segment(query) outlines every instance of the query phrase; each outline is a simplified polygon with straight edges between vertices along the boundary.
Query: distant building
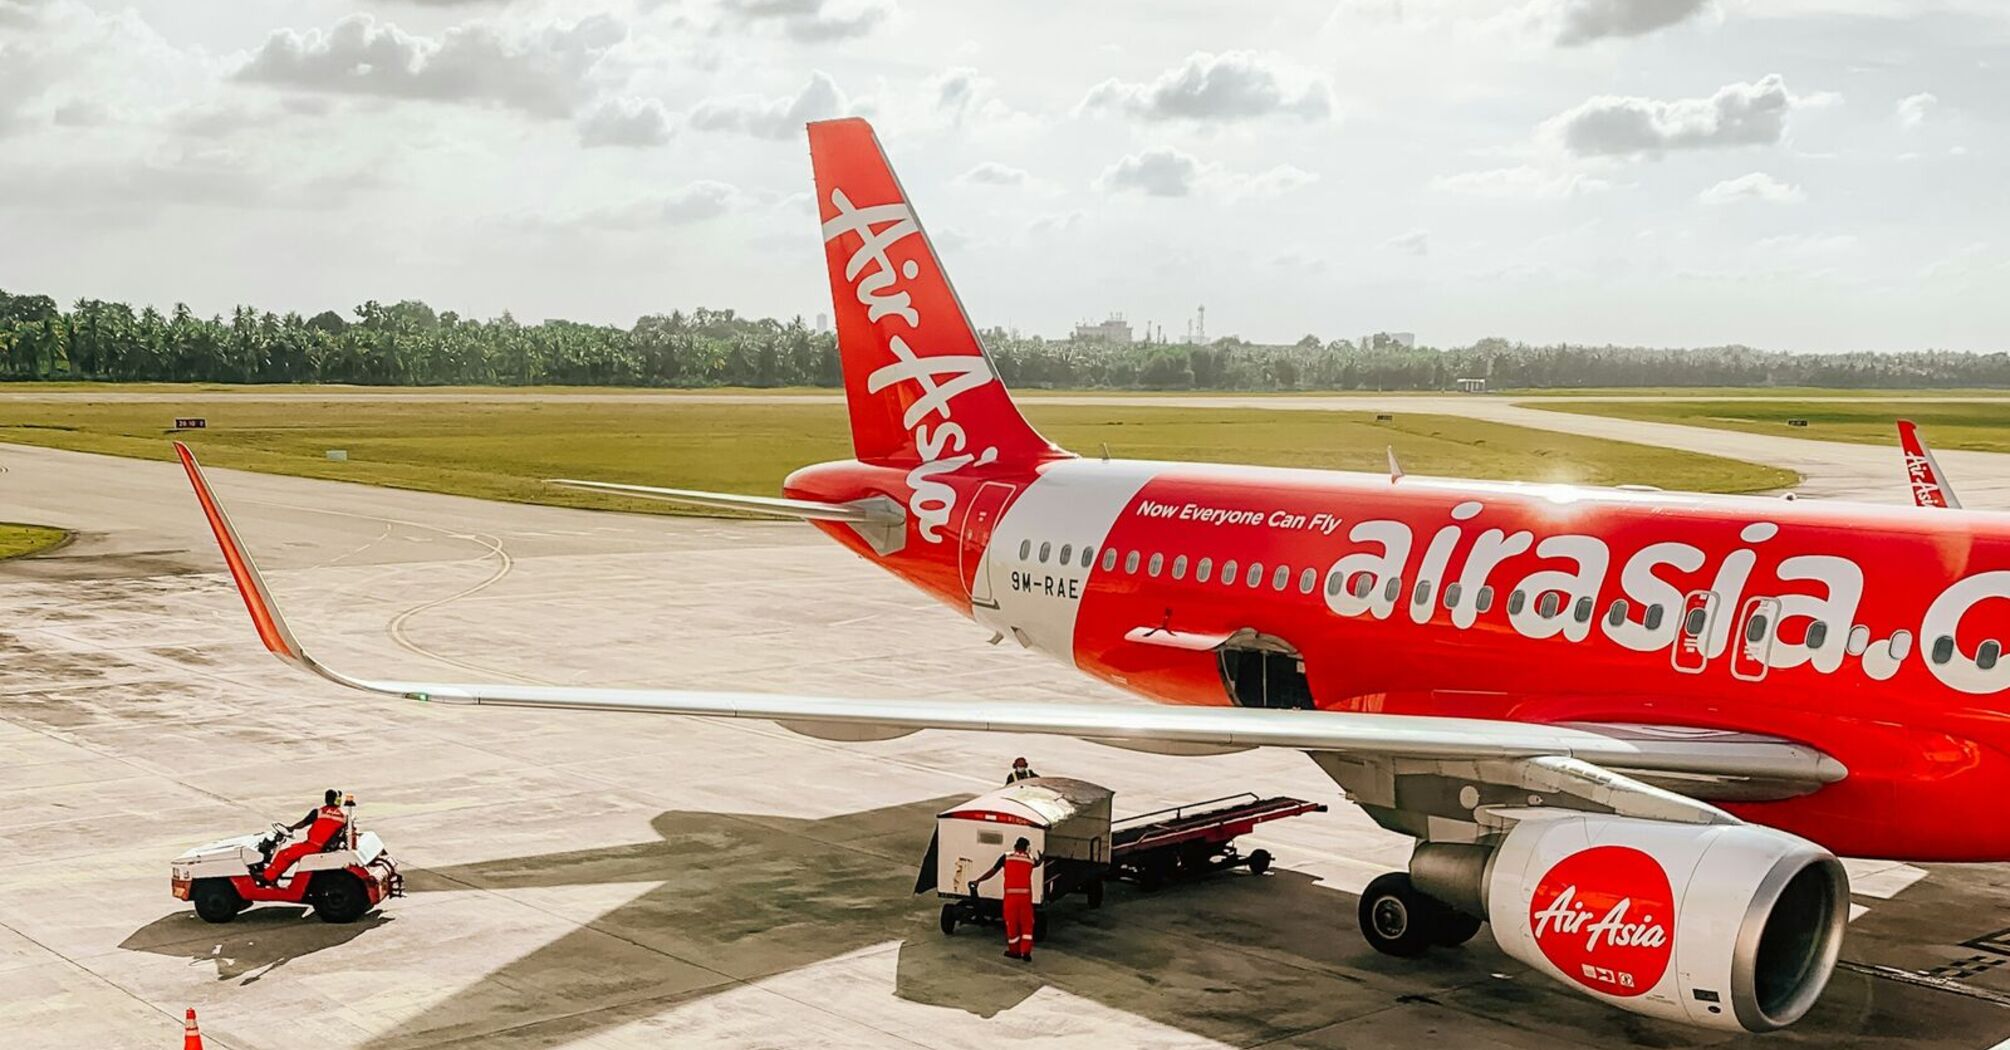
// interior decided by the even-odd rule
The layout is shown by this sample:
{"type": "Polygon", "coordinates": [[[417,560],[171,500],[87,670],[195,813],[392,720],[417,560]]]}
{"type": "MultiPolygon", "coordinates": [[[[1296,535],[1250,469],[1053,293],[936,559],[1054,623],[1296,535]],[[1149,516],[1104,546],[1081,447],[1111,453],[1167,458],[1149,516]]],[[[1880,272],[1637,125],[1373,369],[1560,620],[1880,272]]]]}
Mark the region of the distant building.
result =
{"type": "Polygon", "coordinates": [[[1415,345],[1415,334],[1410,332],[1392,332],[1387,334],[1391,340],[1406,349],[1412,349],[1415,345]]]}
{"type": "Polygon", "coordinates": [[[829,315],[824,313],[818,313],[815,317],[815,330],[820,333],[829,331],[829,315]]]}
{"type": "Polygon", "coordinates": [[[1102,342],[1120,345],[1128,345],[1134,341],[1133,329],[1121,314],[1111,314],[1109,318],[1099,323],[1080,322],[1073,329],[1072,340],[1102,342]]]}
{"type": "Polygon", "coordinates": [[[1483,378],[1457,378],[1456,383],[1459,390],[1466,393],[1485,393],[1487,388],[1487,380],[1483,378]]]}

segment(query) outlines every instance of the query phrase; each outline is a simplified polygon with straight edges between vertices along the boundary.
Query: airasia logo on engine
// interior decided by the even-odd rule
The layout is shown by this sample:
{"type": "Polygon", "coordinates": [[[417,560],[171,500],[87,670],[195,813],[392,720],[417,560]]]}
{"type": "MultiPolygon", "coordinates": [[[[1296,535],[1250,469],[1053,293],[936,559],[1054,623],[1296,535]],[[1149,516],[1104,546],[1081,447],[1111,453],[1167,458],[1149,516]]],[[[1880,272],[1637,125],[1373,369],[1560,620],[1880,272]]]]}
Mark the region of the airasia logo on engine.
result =
{"type": "Polygon", "coordinates": [[[1645,852],[1625,846],[1598,846],[1572,854],[1553,866],[1538,882],[1530,907],[1530,929],[1541,952],[1565,975],[1592,990],[1613,996],[1637,996],[1658,985],[1672,957],[1673,893],[1661,864],[1645,852]]]}

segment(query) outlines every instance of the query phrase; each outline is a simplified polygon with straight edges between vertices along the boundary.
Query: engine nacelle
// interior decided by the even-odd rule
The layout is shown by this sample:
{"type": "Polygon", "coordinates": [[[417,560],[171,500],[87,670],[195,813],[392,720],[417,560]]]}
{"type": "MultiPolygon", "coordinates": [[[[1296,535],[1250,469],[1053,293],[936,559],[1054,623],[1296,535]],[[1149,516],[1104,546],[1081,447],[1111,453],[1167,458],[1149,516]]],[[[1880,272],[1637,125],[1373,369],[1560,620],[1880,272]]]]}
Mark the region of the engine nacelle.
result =
{"type": "Polygon", "coordinates": [[[1632,1012],[1721,1029],[1771,1031],[1798,1021],[1820,996],[1836,964],[1850,906],[1846,873],[1833,855],[1811,842],[1769,828],[1746,824],[1700,826],[1580,814],[1526,818],[1509,832],[1490,862],[1485,878],[1487,912],[1497,941],[1509,955],[1595,997],[1632,1012]]]}

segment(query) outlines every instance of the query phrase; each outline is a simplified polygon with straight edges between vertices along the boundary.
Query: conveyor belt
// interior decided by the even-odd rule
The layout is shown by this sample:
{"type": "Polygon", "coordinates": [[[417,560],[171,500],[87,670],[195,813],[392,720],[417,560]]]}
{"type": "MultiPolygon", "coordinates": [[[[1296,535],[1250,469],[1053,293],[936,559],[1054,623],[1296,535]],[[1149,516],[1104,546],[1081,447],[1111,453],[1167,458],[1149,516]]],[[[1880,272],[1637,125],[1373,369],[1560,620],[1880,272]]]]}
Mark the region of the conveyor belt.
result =
{"type": "Polygon", "coordinates": [[[1248,792],[1138,815],[1114,823],[1112,831],[1112,860],[1120,860],[1129,854],[1192,842],[1224,843],[1248,832],[1258,824],[1311,812],[1326,812],[1327,805],[1289,797],[1262,798],[1248,792]]]}

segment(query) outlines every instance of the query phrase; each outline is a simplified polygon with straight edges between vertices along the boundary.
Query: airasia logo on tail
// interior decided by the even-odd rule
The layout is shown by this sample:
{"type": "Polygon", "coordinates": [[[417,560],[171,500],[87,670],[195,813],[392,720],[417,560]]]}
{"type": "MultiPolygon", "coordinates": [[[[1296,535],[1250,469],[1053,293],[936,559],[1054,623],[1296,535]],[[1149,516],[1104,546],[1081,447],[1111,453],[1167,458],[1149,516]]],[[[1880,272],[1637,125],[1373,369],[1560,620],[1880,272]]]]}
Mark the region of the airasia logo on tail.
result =
{"type": "Polygon", "coordinates": [[[1554,865],[1538,882],[1530,907],[1529,920],[1533,938],[1545,957],[1565,975],[1596,992],[1621,997],[1641,995],[1659,983],[1672,958],[1674,910],[1672,889],[1660,863],[1643,851],[1623,846],[1598,846],[1575,853],[1554,865]]]}
{"type": "MultiPolygon", "coordinates": [[[[867,379],[867,392],[876,394],[899,384],[913,383],[920,394],[906,404],[901,425],[908,431],[920,461],[905,477],[911,491],[907,504],[923,540],[939,544],[958,498],[957,490],[940,478],[973,464],[986,465],[999,458],[995,445],[976,450],[962,423],[953,419],[953,402],[961,395],[995,380],[988,362],[980,355],[917,354],[901,335],[891,335],[886,343],[896,359],[874,370],[867,379]]],[[[898,286],[902,279],[914,281],[921,271],[912,258],[897,268],[888,251],[901,240],[920,233],[912,212],[904,202],[857,207],[840,188],[832,190],[830,200],[838,215],[822,224],[826,243],[850,233],[861,239],[848,258],[843,271],[871,324],[894,318],[917,330],[923,321],[909,291],[898,286]]]]}

